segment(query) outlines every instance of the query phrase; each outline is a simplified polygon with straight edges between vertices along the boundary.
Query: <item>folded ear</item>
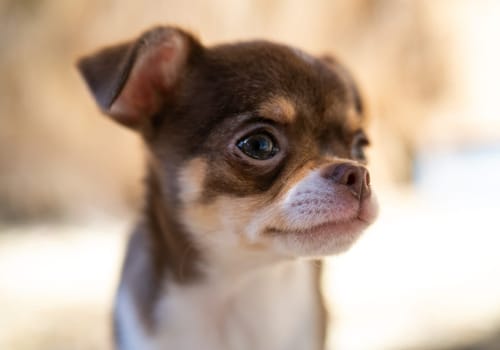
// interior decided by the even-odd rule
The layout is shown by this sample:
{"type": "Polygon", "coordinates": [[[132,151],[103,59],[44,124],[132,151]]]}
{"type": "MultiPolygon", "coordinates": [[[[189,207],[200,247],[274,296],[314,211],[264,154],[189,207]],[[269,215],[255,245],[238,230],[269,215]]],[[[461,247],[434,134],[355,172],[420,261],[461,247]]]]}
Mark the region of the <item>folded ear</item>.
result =
{"type": "Polygon", "coordinates": [[[137,40],[106,48],[94,54],[84,57],[78,61],[77,65],[86,82],[102,111],[120,123],[133,128],[139,128],[156,113],[160,111],[166,98],[175,88],[186,68],[187,62],[193,53],[201,50],[201,45],[189,34],[179,29],[168,27],[157,27],[141,35],[137,40]]]}

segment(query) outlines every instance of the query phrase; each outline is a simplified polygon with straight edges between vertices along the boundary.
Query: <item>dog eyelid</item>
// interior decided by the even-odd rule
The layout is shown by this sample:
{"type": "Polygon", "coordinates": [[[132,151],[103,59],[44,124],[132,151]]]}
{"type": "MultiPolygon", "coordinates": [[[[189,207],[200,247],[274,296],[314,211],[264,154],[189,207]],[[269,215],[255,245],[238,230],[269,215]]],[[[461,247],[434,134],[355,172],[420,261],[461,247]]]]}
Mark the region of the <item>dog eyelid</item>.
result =
{"type": "Polygon", "coordinates": [[[252,114],[246,121],[245,119],[244,125],[248,125],[267,124],[273,126],[281,125],[282,123],[279,121],[272,118],[261,116],[263,115],[258,115],[252,114]]]}

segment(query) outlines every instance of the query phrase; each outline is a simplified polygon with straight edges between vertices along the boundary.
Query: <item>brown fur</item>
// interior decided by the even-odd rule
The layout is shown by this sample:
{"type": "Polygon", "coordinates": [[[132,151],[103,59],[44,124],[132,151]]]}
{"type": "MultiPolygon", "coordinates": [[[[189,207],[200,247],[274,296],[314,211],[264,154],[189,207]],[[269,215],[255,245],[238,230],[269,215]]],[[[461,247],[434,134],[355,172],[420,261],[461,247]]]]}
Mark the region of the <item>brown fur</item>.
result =
{"type": "MultiPolygon", "coordinates": [[[[79,66],[102,109],[117,121],[140,132],[144,138],[149,158],[146,198],[143,219],[130,242],[123,272],[122,286],[131,290],[134,302],[144,323],[153,331],[155,324],[153,313],[159,296],[169,285],[162,285],[168,278],[179,284],[196,283],[204,278],[201,265],[209,262],[203,247],[197,246],[195,236],[218,228],[217,215],[224,213],[233,227],[244,227],[253,213],[271,208],[274,200],[282,195],[311,170],[352,158],[353,142],[363,123],[363,110],[357,89],[346,71],[333,58],[315,59],[297,50],[281,45],[263,41],[258,41],[205,48],[191,35],[181,30],[161,27],[145,33],[139,40],[110,48],[83,59],[79,66]],[[282,151],[269,161],[257,162],[242,156],[235,146],[238,140],[257,126],[276,135],[282,151]]],[[[313,284],[318,287],[317,304],[321,339],[325,338],[326,314],[319,289],[320,265],[316,265],[313,284]]],[[[241,247],[257,251],[267,248],[265,242],[251,243],[240,237],[241,247]]]]}

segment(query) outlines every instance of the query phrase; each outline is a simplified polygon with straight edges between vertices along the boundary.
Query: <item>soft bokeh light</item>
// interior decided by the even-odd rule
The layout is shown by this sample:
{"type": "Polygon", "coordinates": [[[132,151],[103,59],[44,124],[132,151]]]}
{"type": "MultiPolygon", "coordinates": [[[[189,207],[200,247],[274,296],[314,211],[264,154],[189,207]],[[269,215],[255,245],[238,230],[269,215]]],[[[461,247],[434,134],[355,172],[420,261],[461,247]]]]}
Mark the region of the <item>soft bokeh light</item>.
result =
{"type": "Polygon", "coordinates": [[[349,253],[329,258],[324,280],[326,297],[333,313],[329,345],[336,349],[482,349],[500,349],[500,232],[496,218],[500,213],[500,115],[497,84],[500,79],[500,2],[492,0],[423,1],[373,0],[255,1],[149,0],[61,1],[3,0],[0,4],[0,232],[0,349],[107,349],[111,348],[110,311],[128,231],[141,204],[142,151],[137,137],[101,116],[74,67],[77,57],[101,46],[134,37],[148,27],[161,23],[176,24],[194,32],[207,44],[253,38],[263,38],[287,43],[317,54],[334,53],[353,71],[361,86],[371,118],[372,149],[369,154],[374,183],[382,208],[379,220],[349,253]]]}

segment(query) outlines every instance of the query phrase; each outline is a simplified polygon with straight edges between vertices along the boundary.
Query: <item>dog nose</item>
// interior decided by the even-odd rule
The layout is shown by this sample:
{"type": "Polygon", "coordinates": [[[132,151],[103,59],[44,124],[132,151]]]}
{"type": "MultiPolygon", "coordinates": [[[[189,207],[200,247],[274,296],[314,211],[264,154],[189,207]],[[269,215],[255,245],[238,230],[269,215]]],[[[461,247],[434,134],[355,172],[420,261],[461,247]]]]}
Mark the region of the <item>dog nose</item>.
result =
{"type": "Polygon", "coordinates": [[[349,163],[342,163],[340,164],[330,165],[322,170],[321,175],[325,178],[334,182],[334,184],[346,186],[356,198],[362,199],[367,198],[370,194],[370,178],[368,170],[365,167],[356,165],[349,163]]]}

